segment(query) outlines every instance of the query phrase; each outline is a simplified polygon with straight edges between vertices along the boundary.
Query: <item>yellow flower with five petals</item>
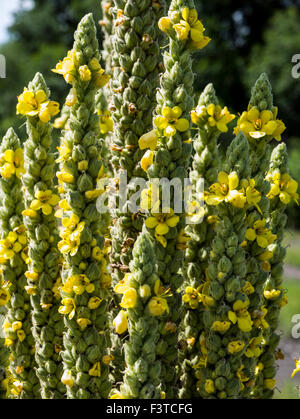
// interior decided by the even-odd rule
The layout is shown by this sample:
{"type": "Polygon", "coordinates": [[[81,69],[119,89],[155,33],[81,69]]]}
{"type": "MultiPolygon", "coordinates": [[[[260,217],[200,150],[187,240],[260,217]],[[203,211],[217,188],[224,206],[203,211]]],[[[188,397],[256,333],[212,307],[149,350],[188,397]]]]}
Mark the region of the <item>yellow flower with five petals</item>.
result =
{"type": "Polygon", "coordinates": [[[177,130],[181,132],[186,132],[189,128],[189,121],[184,118],[180,118],[182,114],[182,110],[178,105],[172,108],[168,107],[164,107],[162,110],[162,116],[159,116],[154,119],[154,123],[158,129],[163,130],[165,136],[170,137],[175,136],[177,130]]]}

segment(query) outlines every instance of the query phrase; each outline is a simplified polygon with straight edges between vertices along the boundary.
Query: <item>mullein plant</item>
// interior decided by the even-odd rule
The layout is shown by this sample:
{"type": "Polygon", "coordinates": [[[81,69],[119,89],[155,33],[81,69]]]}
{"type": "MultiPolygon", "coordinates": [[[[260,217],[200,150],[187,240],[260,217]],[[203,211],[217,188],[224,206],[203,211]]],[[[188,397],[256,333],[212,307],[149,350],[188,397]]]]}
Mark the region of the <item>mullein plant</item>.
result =
{"type": "MultiPolygon", "coordinates": [[[[281,120],[277,119],[278,109],[274,107],[271,86],[266,74],[262,74],[253,88],[248,110],[241,115],[234,133],[243,132],[248,140],[250,148],[251,183],[248,190],[255,189],[259,192],[256,199],[254,195],[255,206],[247,214],[247,229],[244,243],[242,244],[247,254],[247,279],[249,304],[253,321],[251,333],[251,341],[248,349],[245,353],[244,366],[244,372],[248,379],[245,383],[243,394],[246,399],[250,396],[255,379],[255,373],[259,373],[258,356],[265,342],[263,337],[264,331],[270,327],[265,319],[267,312],[264,302],[263,291],[270,269],[269,261],[272,256],[271,246],[276,240],[276,235],[271,231],[269,223],[269,201],[268,194],[270,186],[265,177],[268,169],[271,150],[270,142],[274,139],[281,141],[281,135],[285,129],[285,125],[281,120]]],[[[272,385],[271,381],[266,381],[266,385],[272,385]]]]}
{"type": "Polygon", "coordinates": [[[161,284],[157,272],[155,249],[151,235],[145,229],[138,237],[133,250],[133,259],[130,264],[130,272],[126,276],[123,282],[117,285],[115,291],[122,294],[121,309],[114,321],[117,332],[122,334],[128,329],[128,340],[124,343],[125,361],[126,366],[120,389],[113,392],[111,399],[123,398],[128,399],[162,399],[165,394],[162,390],[164,384],[161,378],[161,363],[159,351],[160,341],[160,317],[153,314],[153,309],[157,310],[159,304],[167,307],[167,301],[161,293],[161,284]]]}
{"type": "Polygon", "coordinates": [[[23,398],[39,398],[40,392],[40,387],[35,371],[36,366],[34,357],[35,347],[35,341],[31,332],[30,298],[26,291],[26,275],[27,267],[26,263],[28,259],[26,229],[23,223],[22,211],[24,210],[21,177],[24,172],[24,154],[19,140],[13,129],[9,129],[1,142],[0,153],[0,182],[1,204],[0,228],[1,232],[0,251],[1,274],[0,305],[6,307],[7,311],[3,327],[5,339],[4,344],[9,350],[9,371],[8,375],[12,374],[13,379],[9,387],[6,379],[7,393],[8,397],[23,398]]]}
{"type": "MultiPolygon", "coordinates": [[[[155,93],[158,86],[162,59],[160,49],[161,33],[158,27],[158,21],[164,13],[165,0],[158,2],[150,0],[118,0],[113,2],[115,7],[109,11],[113,14],[113,35],[111,39],[112,53],[112,64],[113,75],[110,87],[111,91],[111,97],[108,101],[108,108],[112,115],[113,123],[113,134],[110,138],[110,153],[116,190],[120,189],[119,176],[121,170],[126,172],[128,185],[133,177],[145,178],[146,174],[142,169],[140,163],[143,153],[138,146],[139,137],[152,128],[152,116],[156,104],[155,93]]],[[[114,286],[121,281],[129,270],[129,264],[132,258],[133,245],[142,229],[143,219],[139,213],[133,214],[126,208],[121,208],[116,211],[112,211],[113,224],[111,228],[112,245],[111,258],[112,277],[114,286]]],[[[115,361],[115,379],[119,382],[122,378],[123,364],[122,345],[119,336],[112,333],[115,361]]],[[[135,190],[127,188],[128,200],[135,190]]],[[[115,294],[115,307],[120,301],[117,294],[115,294]]],[[[124,189],[120,192],[124,193],[124,189]]]]}
{"type": "Polygon", "coordinates": [[[250,334],[252,327],[248,290],[246,262],[246,253],[241,245],[244,241],[247,227],[245,220],[247,213],[256,203],[256,198],[261,195],[256,189],[252,188],[251,169],[249,165],[249,145],[243,133],[239,133],[228,148],[223,165],[223,171],[219,172],[217,182],[210,186],[209,190],[205,192],[205,203],[217,207],[218,221],[215,228],[215,233],[212,243],[206,281],[201,291],[204,296],[202,319],[204,329],[197,343],[201,351],[199,362],[194,366],[198,380],[197,387],[202,398],[240,398],[243,390],[246,376],[243,355],[250,341],[250,334]]]}
{"type": "MultiPolygon", "coordinates": [[[[182,349],[180,354],[181,372],[181,384],[179,398],[200,397],[197,388],[197,380],[194,367],[200,360],[198,343],[203,327],[201,316],[206,297],[201,292],[206,280],[206,272],[209,262],[211,245],[215,232],[217,217],[213,206],[204,205],[202,211],[198,208],[199,214],[192,215],[191,220],[196,223],[186,227],[186,232],[190,239],[186,250],[184,283],[183,284],[184,293],[183,298],[184,312],[181,327],[180,340],[182,349]],[[196,222],[199,216],[204,218],[200,224],[196,222]]],[[[203,179],[206,190],[216,180],[220,159],[217,141],[221,133],[228,132],[228,125],[235,117],[226,107],[222,108],[219,104],[213,85],[209,84],[200,96],[197,107],[191,113],[192,122],[196,127],[196,133],[194,137],[193,146],[195,153],[193,159],[190,178],[194,188],[195,198],[194,204],[201,201],[201,190],[196,189],[202,185],[197,185],[198,179],[203,179]]]]}
{"type": "Polygon", "coordinates": [[[63,398],[66,392],[65,386],[61,383],[62,367],[60,353],[62,349],[63,318],[58,312],[59,296],[55,288],[60,277],[61,256],[57,249],[58,238],[57,221],[54,215],[55,207],[59,203],[59,198],[53,186],[55,157],[50,151],[52,144],[52,127],[50,119],[59,113],[59,103],[50,100],[50,93],[41,74],[37,73],[34,79],[18,98],[17,113],[26,116],[27,139],[24,144],[25,173],[22,178],[24,189],[24,207],[23,216],[28,238],[28,268],[25,274],[27,281],[25,289],[30,300],[32,309],[32,331],[35,342],[35,357],[37,365],[36,373],[40,381],[42,398],[46,399],[63,398]]]}
{"type": "Polygon", "coordinates": [[[276,361],[283,359],[284,355],[280,349],[276,350],[280,340],[278,332],[279,318],[281,308],[287,303],[287,297],[283,285],[283,262],[287,251],[283,245],[284,231],[287,221],[286,211],[287,205],[293,201],[299,205],[298,183],[290,177],[288,169],[288,157],[286,145],[282,143],[273,150],[270,161],[270,165],[266,180],[270,183],[271,187],[268,197],[270,200],[270,211],[269,220],[272,233],[276,235],[276,241],[267,248],[272,254],[270,261],[270,269],[269,276],[264,286],[264,305],[267,311],[265,319],[269,327],[266,329],[263,337],[264,343],[263,349],[258,360],[257,375],[255,384],[254,397],[268,399],[272,398],[274,394],[274,388],[276,384],[276,361]]]}
{"type": "Polygon", "coordinates": [[[99,121],[95,108],[95,93],[108,82],[109,77],[99,64],[100,57],[96,35],[96,30],[92,15],[88,14],[81,21],[75,34],[74,46],[63,61],[58,63],[54,72],[63,75],[67,83],[72,84],[73,100],[70,107],[69,129],[63,132],[59,153],[60,169],[56,175],[61,182],[60,189],[61,200],[56,215],[61,218],[62,227],[58,247],[64,258],[61,293],[62,300],[58,311],[64,315],[65,330],[64,337],[64,349],[62,353],[64,372],[61,380],[67,387],[68,398],[106,398],[110,390],[109,369],[110,357],[108,353],[107,314],[107,303],[111,279],[106,270],[107,264],[104,233],[107,226],[107,217],[97,211],[96,200],[103,192],[98,182],[103,172],[103,163],[101,159],[101,149],[99,121]]]}
{"type": "MultiPolygon", "coordinates": [[[[185,207],[179,214],[175,213],[175,198],[173,190],[168,208],[162,208],[161,201],[161,187],[155,185],[154,179],[163,177],[167,179],[179,178],[182,183],[180,187],[182,194],[184,190],[183,183],[187,176],[192,147],[190,136],[190,112],[194,104],[193,93],[192,51],[204,48],[211,40],[203,34],[205,30],[199,19],[193,1],[183,1],[173,0],[171,4],[167,16],[160,19],[159,27],[169,38],[169,48],[164,54],[164,62],[165,72],[161,75],[160,87],[157,93],[157,105],[154,119],[153,130],[143,135],[139,141],[139,146],[142,151],[147,149],[141,161],[141,167],[147,174],[149,182],[148,188],[143,192],[142,201],[142,208],[148,211],[145,222],[146,227],[153,237],[155,245],[155,253],[158,260],[158,274],[161,284],[160,288],[156,290],[156,306],[151,307],[152,316],[158,316],[160,320],[160,338],[157,351],[161,358],[161,370],[162,390],[167,398],[175,397],[177,393],[178,326],[180,321],[181,296],[176,291],[181,287],[182,277],[178,272],[182,266],[185,246],[187,239],[184,232],[185,220],[185,207]]],[[[183,196],[180,203],[183,205],[183,196]]]]}

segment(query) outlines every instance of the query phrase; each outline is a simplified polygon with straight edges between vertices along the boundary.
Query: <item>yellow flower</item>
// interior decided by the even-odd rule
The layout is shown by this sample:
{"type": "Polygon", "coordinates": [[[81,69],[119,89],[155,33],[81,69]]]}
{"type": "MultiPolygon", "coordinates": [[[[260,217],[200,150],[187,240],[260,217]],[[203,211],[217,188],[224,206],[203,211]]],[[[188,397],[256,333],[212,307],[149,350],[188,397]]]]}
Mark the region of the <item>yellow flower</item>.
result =
{"type": "Polygon", "coordinates": [[[91,71],[87,65],[82,65],[84,66],[80,66],[78,70],[79,74],[80,80],[84,82],[89,82],[91,79],[92,75],[91,71]]]}
{"type": "Polygon", "coordinates": [[[88,303],[88,308],[92,310],[97,309],[103,300],[96,296],[92,297],[91,297],[88,303]]]}
{"type": "Polygon", "coordinates": [[[156,130],[153,130],[145,134],[141,137],[140,138],[138,144],[139,142],[139,147],[142,151],[143,150],[148,148],[153,151],[154,150],[157,148],[158,135],[156,130]]]}
{"type": "Polygon", "coordinates": [[[143,189],[141,193],[141,199],[140,206],[142,210],[147,211],[151,210],[153,212],[157,212],[159,209],[160,204],[159,195],[159,187],[154,183],[150,183],[147,189],[143,189]]]}
{"type": "Polygon", "coordinates": [[[215,321],[212,326],[212,329],[216,332],[222,333],[226,333],[230,327],[231,326],[230,322],[224,321],[215,321]]]}
{"type": "Polygon", "coordinates": [[[156,297],[152,297],[148,304],[148,308],[150,312],[153,316],[160,316],[166,312],[169,313],[169,309],[168,304],[166,300],[166,298],[172,295],[169,290],[170,289],[166,290],[161,286],[161,284],[160,280],[156,280],[154,287],[154,290],[156,297]]]}
{"type": "Polygon", "coordinates": [[[69,370],[65,370],[63,374],[61,380],[62,383],[67,386],[71,388],[73,387],[74,383],[74,381],[72,377],[72,372],[69,370]]]}
{"type": "MultiPolygon", "coordinates": [[[[178,224],[180,220],[179,216],[175,215],[174,210],[170,208],[165,208],[162,213],[156,214],[146,219],[145,224],[149,229],[155,229],[156,240],[157,239],[161,236],[167,235],[170,229],[170,228],[174,227],[178,224]]],[[[164,247],[166,247],[166,241],[165,243],[164,247]]]]}
{"type": "Polygon", "coordinates": [[[25,330],[19,329],[21,330],[17,330],[17,336],[20,342],[23,342],[25,340],[26,336],[25,332],[23,331],[25,330]]]}
{"type": "Polygon", "coordinates": [[[273,290],[264,290],[264,297],[268,300],[273,300],[277,298],[281,295],[281,290],[271,289],[273,290]]]}
{"type": "Polygon", "coordinates": [[[9,232],[8,236],[4,239],[0,241],[0,256],[4,258],[4,260],[12,259],[15,255],[16,254],[21,252],[24,246],[22,242],[21,244],[18,239],[18,235],[14,230],[13,232],[9,232]]]}
{"type": "Polygon", "coordinates": [[[161,31],[166,32],[170,29],[172,25],[170,19],[167,17],[163,17],[159,20],[158,25],[158,26],[161,31]]]}
{"type": "Polygon", "coordinates": [[[95,290],[95,286],[94,285],[90,283],[90,281],[86,275],[82,274],[78,274],[70,277],[67,280],[61,289],[61,291],[67,294],[72,294],[73,292],[77,295],[81,295],[86,291],[87,293],[91,293],[95,290]]]}
{"type": "Polygon", "coordinates": [[[121,310],[118,315],[117,315],[113,321],[113,325],[117,334],[122,334],[126,332],[128,328],[128,324],[127,313],[123,310],[121,310]]]}
{"type": "Polygon", "coordinates": [[[60,306],[58,310],[60,314],[65,315],[70,315],[67,317],[71,320],[74,316],[76,307],[75,302],[73,298],[64,298],[62,301],[62,306],[60,306]]]}
{"type": "Polygon", "coordinates": [[[176,244],[176,248],[179,250],[185,250],[187,247],[188,249],[188,243],[191,239],[191,237],[186,233],[185,229],[181,229],[178,235],[176,244]]]}
{"type": "Polygon", "coordinates": [[[67,169],[63,167],[61,171],[57,172],[56,175],[58,180],[63,182],[66,183],[73,183],[74,181],[74,175],[67,170],[67,169]]]}
{"type": "Polygon", "coordinates": [[[241,185],[242,189],[239,191],[244,193],[246,197],[247,203],[251,206],[255,206],[260,214],[262,214],[262,212],[257,204],[261,201],[261,193],[256,189],[255,188],[255,181],[254,179],[250,179],[248,180],[244,179],[241,181],[241,185]]]}
{"type": "Polygon", "coordinates": [[[99,120],[100,130],[101,134],[105,135],[106,134],[109,132],[113,131],[113,121],[111,115],[111,113],[107,110],[104,111],[98,110],[99,120]]]}
{"type": "Polygon", "coordinates": [[[267,195],[269,199],[274,199],[277,195],[283,204],[288,205],[293,199],[299,206],[299,194],[297,193],[298,187],[298,183],[294,180],[287,174],[274,173],[276,174],[268,174],[266,179],[271,183],[271,189],[268,195],[267,195]]]}
{"type": "Polygon", "coordinates": [[[230,321],[234,324],[238,323],[238,326],[241,331],[245,332],[249,332],[252,330],[252,326],[253,322],[252,322],[250,314],[247,309],[248,308],[250,303],[248,299],[248,297],[245,301],[237,300],[233,305],[233,311],[229,311],[228,313],[228,317],[230,321]]]}
{"type": "Polygon", "coordinates": [[[83,222],[78,224],[77,228],[71,233],[69,228],[66,228],[61,235],[63,239],[58,244],[58,248],[61,252],[62,253],[68,253],[72,256],[75,256],[78,250],[80,243],[80,241],[81,233],[84,228],[85,223],[83,222]]]}
{"type": "Polygon", "coordinates": [[[273,390],[276,385],[276,380],[274,379],[265,379],[264,382],[264,386],[266,389],[273,390]]]}
{"type": "Polygon", "coordinates": [[[158,129],[163,130],[166,137],[170,137],[175,136],[177,130],[181,132],[186,132],[189,128],[189,121],[184,118],[180,118],[182,114],[182,108],[176,106],[171,109],[170,107],[164,107],[162,111],[162,116],[155,117],[154,123],[158,129]]]}
{"type": "Polygon", "coordinates": [[[209,379],[208,378],[205,382],[204,388],[205,386],[205,391],[210,394],[213,394],[215,392],[215,388],[213,380],[209,379]]]}
{"type": "Polygon", "coordinates": [[[144,154],[144,155],[142,159],[141,160],[141,166],[144,171],[147,172],[148,168],[153,164],[154,155],[153,151],[149,150],[144,154]]]}
{"type": "Polygon", "coordinates": [[[174,30],[176,31],[177,37],[180,40],[186,40],[190,39],[191,43],[191,46],[197,49],[201,49],[205,47],[209,43],[211,39],[203,35],[205,29],[203,25],[199,19],[198,21],[198,14],[195,9],[191,9],[185,8],[182,12],[182,18],[178,24],[173,25],[174,30]]]}
{"type": "Polygon", "coordinates": [[[9,292],[5,289],[4,288],[0,288],[0,307],[3,306],[5,306],[10,299],[10,295],[9,292]]]}
{"type": "Polygon", "coordinates": [[[251,358],[257,358],[261,355],[262,351],[262,350],[260,346],[262,343],[263,338],[260,335],[259,337],[255,337],[251,339],[245,350],[245,353],[246,357],[251,358]]]}
{"type": "Polygon", "coordinates": [[[101,368],[99,360],[98,363],[97,361],[89,371],[89,375],[95,377],[100,377],[101,375],[101,368]]]}
{"type": "Polygon", "coordinates": [[[216,105],[212,104],[207,107],[207,111],[210,116],[208,120],[209,125],[212,127],[216,126],[219,131],[223,132],[227,132],[228,130],[227,124],[231,122],[234,118],[235,120],[235,115],[229,113],[227,106],[222,109],[219,105],[216,105]]]}
{"type": "Polygon", "coordinates": [[[238,340],[236,341],[232,341],[228,343],[227,349],[230,354],[234,354],[239,352],[244,349],[245,343],[242,341],[238,340]]]}
{"type": "Polygon", "coordinates": [[[51,190],[47,190],[43,191],[37,191],[35,194],[35,200],[33,200],[30,206],[30,209],[37,211],[41,209],[44,215],[49,215],[52,213],[53,207],[55,207],[59,202],[59,196],[54,194],[51,190]]]}
{"type": "Polygon", "coordinates": [[[266,329],[270,326],[269,325],[265,319],[266,316],[268,311],[263,305],[260,310],[255,310],[252,315],[254,326],[260,329],[266,329]]]}
{"type": "Polygon", "coordinates": [[[109,365],[111,361],[113,361],[115,359],[113,355],[109,354],[111,355],[105,355],[102,357],[102,361],[105,365],[109,365]]]}
{"type": "Polygon", "coordinates": [[[76,321],[78,325],[79,325],[82,330],[85,330],[87,326],[91,324],[92,323],[91,320],[90,320],[86,318],[78,318],[76,321]]]}
{"type": "Polygon", "coordinates": [[[228,176],[228,174],[224,172],[220,172],[218,176],[218,183],[213,184],[205,194],[205,200],[208,205],[218,205],[224,201],[231,204],[235,207],[240,208],[244,208],[246,203],[246,199],[245,195],[237,190],[239,184],[239,180],[238,176],[236,172],[231,172],[228,176]]]}
{"type": "Polygon", "coordinates": [[[12,330],[15,331],[22,329],[22,322],[20,321],[15,321],[17,322],[13,322],[12,325],[12,330]]]}
{"type": "Polygon", "coordinates": [[[25,172],[24,167],[24,154],[23,149],[19,148],[15,150],[6,150],[0,157],[0,173],[2,177],[6,179],[10,179],[14,174],[20,179],[22,174],[25,172]]]}
{"type": "Polygon", "coordinates": [[[110,399],[126,399],[126,398],[121,392],[118,392],[114,393],[111,397],[110,395],[110,399]]]}
{"type": "Polygon", "coordinates": [[[135,289],[136,288],[129,288],[121,294],[123,294],[123,296],[120,305],[123,308],[133,308],[136,306],[137,302],[137,293],[135,289]]]}
{"type": "Polygon", "coordinates": [[[253,288],[252,284],[248,281],[247,280],[244,286],[241,290],[241,292],[247,295],[250,295],[254,293],[255,291],[254,286],[253,288]]]}
{"type": "Polygon", "coordinates": [[[295,357],[294,361],[295,359],[295,368],[291,375],[291,379],[292,378],[299,372],[300,372],[300,358],[298,361],[295,357]]]}
{"type": "Polygon", "coordinates": [[[76,74],[77,69],[78,65],[78,61],[76,55],[76,51],[74,50],[70,50],[72,51],[68,51],[67,56],[61,61],[57,64],[55,69],[52,69],[53,72],[64,76],[65,81],[70,84],[72,84],[74,80],[74,77],[76,74]]]}
{"type": "Polygon", "coordinates": [[[261,219],[263,220],[259,220],[255,221],[252,228],[247,229],[246,234],[245,236],[247,240],[252,241],[256,241],[259,247],[264,248],[266,248],[276,240],[277,236],[273,234],[272,233],[270,229],[266,228],[266,219],[261,219]]]}
{"type": "Polygon", "coordinates": [[[276,119],[278,110],[275,108],[274,112],[267,110],[260,112],[256,107],[252,107],[242,114],[238,121],[237,126],[234,130],[234,134],[238,134],[241,130],[248,139],[254,139],[259,140],[263,138],[268,137],[274,138],[278,141],[281,141],[281,135],[284,131],[286,127],[282,121],[276,119]]]}
{"type": "Polygon", "coordinates": [[[25,115],[33,117],[35,116],[39,116],[39,118],[42,122],[47,123],[50,121],[51,117],[57,115],[59,112],[59,104],[53,101],[49,101],[46,94],[43,90],[38,90],[36,93],[29,91],[25,88],[23,93],[18,97],[17,114],[25,115]]]}
{"type": "Polygon", "coordinates": [[[202,301],[200,291],[199,293],[199,288],[196,289],[190,286],[189,286],[185,288],[185,293],[182,297],[182,301],[185,303],[189,303],[189,307],[193,309],[195,309],[200,305],[198,304],[202,301]]]}

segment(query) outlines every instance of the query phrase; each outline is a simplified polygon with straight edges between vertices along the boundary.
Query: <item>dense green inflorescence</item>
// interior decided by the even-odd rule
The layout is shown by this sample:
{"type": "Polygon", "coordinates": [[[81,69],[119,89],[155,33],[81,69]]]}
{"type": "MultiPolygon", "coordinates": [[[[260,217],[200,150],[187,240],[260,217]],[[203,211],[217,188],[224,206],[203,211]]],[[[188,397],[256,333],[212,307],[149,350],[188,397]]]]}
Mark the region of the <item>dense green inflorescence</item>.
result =
{"type": "Polygon", "coordinates": [[[276,365],[276,361],[284,358],[280,349],[276,351],[280,338],[278,331],[280,309],[288,302],[282,285],[283,281],[283,262],[287,251],[283,245],[284,230],[287,222],[286,209],[287,205],[293,200],[298,203],[299,196],[297,192],[297,183],[289,176],[288,169],[288,158],[286,145],[282,143],[273,150],[270,161],[270,166],[266,179],[271,185],[271,189],[269,194],[270,204],[270,211],[269,220],[272,233],[276,235],[276,241],[268,247],[272,254],[270,261],[270,269],[269,276],[264,286],[264,305],[267,311],[266,320],[269,326],[265,331],[264,336],[264,345],[263,350],[259,358],[259,367],[254,390],[254,397],[269,399],[273,397],[276,383],[275,379],[277,370],[276,365]]]}
{"type": "Polygon", "coordinates": [[[101,4],[103,19],[99,22],[102,28],[104,34],[104,38],[102,46],[103,50],[102,55],[103,60],[105,64],[105,71],[111,76],[113,72],[112,65],[112,41],[113,31],[114,27],[113,20],[112,10],[114,6],[114,0],[101,0],[101,4]]]}
{"type": "Polygon", "coordinates": [[[9,348],[10,372],[14,380],[14,385],[6,389],[8,396],[20,398],[39,398],[40,392],[40,386],[35,371],[36,364],[34,357],[34,353],[37,346],[31,331],[32,324],[30,311],[30,298],[26,291],[26,280],[25,273],[27,269],[27,243],[26,230],[23,223],[22,212],[24,208],[21,180],[24,168],[24,156],[20,141],[13,129],[9,129],[2,141],[0,149],[1,171],[0,185],[1,195],[0,225],[1,235],[0,250],[1,256],[1,274],[0,305],[3,306],[6,302],[7,312],[3,326],[5,338],[5,345],[9,348]]]}
{"type": "Polygon", "coordinates": [[[244,366],[247,373],[243,395],[246,398],[250,397],[255,380],[255,376],[259,373],[261,365],[258,365],[258,358],[265,343],[264,334],[269,327],[267,320],[258,323],[260,327],[256,327],[256,317],[265,318],[267,310],[264,304],[263,292],[270,268],[269,260],[272,256],[272,248],[277,236],[270,230],[269,215],[270,202],[267,195],[270,189],[269,183],[265,178],[268,169],[271,150],[270,142],[274,138],[280,141],[282,133],[285,127],[283,123],[277,119],[277,109],[273,105],[273,99],[271,86],[266,74],[262,74],[253,87],[248,112],[244,112],[238,122],[236,130],[244,132],[249,142],[251,174],[253,181],[252,187],[257,189],[260,193],[261,197],[257,199],[256,206],[247,212],[247,228],[244,246],[246,252],[247,274],[246,280],[249,287],[249,299],[252,312],[253,327],[251,333],[251,349],[244,358],[244,366]]]}
{"type": "MultiPolygon", "coordinates": [[[[197,386],[201,396],[205,398],[237,398],[241,395],[243,370],[242,356],[250,339],[249,335],[251,318],[248,311],[249,303],[245,290],[246,280],[246,255],[241,245],[244,241],[246,229],[245,225],[246,209],[250,204],[245,205],[245,198],[240,194],[244,183],[250,177],[249,156],[249,145],[243,134],[239,133],[228,148],[223,166],[224,171],[219,173],[218,180],[228,195],[223,197],[217,208],[218,221],[216,225],[207,272],[207,281],[202,290],[205,298],[200,299],[204,307],[202,312],[203,332],[195,343],[201,350],[200,360],[194,366],[198,380],[197,386]],[[238,193],[233,191],[242,188],[238,193]]],[[[206,201],[208,205],[214,205],[216,187],[210,187],[212,197],[207,196],[206,201]]]]}
{"type": "MultiPolygon", "coordinates": [[[[217,143],[218,138],[221,133],[216,126],[211,126],[208,122],[207,118],[198,118],[198,112],[203,115],[203,110],[212,105],[218,106],[218,100],[212,84],[209,84],[204,90],[199,99],[198,106],[194,112],[195,118],[194,123],[197,123],[197,128],[193,143],[195,153],[193,158],[192,169],[190,176],[191,181],[194,187],[195,198],[196,202],[201,202],[201,191],[198,190],[202,184],[206,189],[217,179],[217,172],[220,161],[217,143]],[[203,179],[203,183],[198,185],[199,179],[203,179]]],[[[215,219],[213,207],[204,205],[204,212],[199,212],[204,221],[190,225],[185,229],[190,238],[186,251],[185,268],[185,280],[182,287],[186,290],[190,292],[190,287],[196,290],[204,284],[210,255],[210,250],[215,228],[215,219]]],[[[180,337],[182,344],[182,349],[179,360],[181,364],[181,371],[180,378],[181,382],[180,395],[181,398],[199,397],[196,384],[198,380],[193,367],[199,360],[199,350],[198,343],[203,327],[201,320],[201,303],[198,301],[193,302],[187,301],[184,305],[184,311],[180,337]]]]}
{"type": "MultiPolygon", "coordinates": [[[[150,0],[119,0],[114,2],[115,6],[113,12],[114,35],[112,41],[113,65],[113,78],[111,83],[112,101],[109,105],[112,115],[114,126],[113,144],[111,146],[114,175],[117,179],[120,170],[126,171],[128,184],[133,177],[145,177],[145,173],[140,166],[140,161],[143,153],[138,146],[138,138],[152,127],[152,118],[155,105],[155,93],[158,86],[161,59],[159,39],[160,32],[157,24],[159,19],[164,14],[164,0],[160,5],[150,0]]],[[[126,209],[121,208],[115,215],[116,219],[111,231],[113,240],[112,253],[113,281],[121,280],[131,260],[132,248],[138,234],[142,230],[143,221],[141,217],[135,217],[126,209]]],[[[130,189],[127,194],[133,195],[130,189]]]]}
{"type": "Polygon", "coordinates": [[[133,251],[133,259],[130,264],[130,274],[127,275],[125,283],[121,284],[115,288],[117,293],[122,291],[123,295],[121,306],[128,308],[119,312],[117,319],[117,328],[125,328],[128,321],[128,340],[124,343],[125,361],[126,367],[124,373],[123,382],[118,393],[122,398],[147,399],[158,399],[162,398],[161,364],[159,352],[159,339],[160,335],[159,331],[160,319],[150,310],[156,301],[160,286],[159,278],[156,273],[157,269],[152,236],[144,230],[140,235],[135,244],[133,251]],[[130,292],[132,293],[131,300],[129,304],[126,300],[130,292]]]}
{"type": "MultiPolygon", "coordinates": [[[[122,189],[122,193],[127,192],[127,200],[133,195],[135,189],[120,184],[120,171],[126,171],[127,185],[135,177],[145,178],[145,173],[139,164],[143,153],[138,146],[139,137],[152,128],[152,117],[156,102],[155,93],[158,86],[162,60],[160,49],[161,35],[158,25],[159,18],[164,14],[165,0],[157,2],[150,0],[119,0],[114,2],[113,17],[113,35],[111,39],[112,51],[112,68],[113,74],[110,87],[111,91],[111,97],[108,101],[108,109],[112,115],[114,131],[110,139],[110,154],[117,191],[122,189]]],[[[143,219],[138,213],[133,215],[127,207],[127,201],[125,207],[112,211],[113,223],[111,230],[112,242],[111,263],[113,283],[120,281],[129,270],[129,264],[132,258],[132,248],[143,226],[143,219]]],[[[115,379],[119,382],[122,378],[121,372],[124,368],[123,363],[123,356],[120,351],[121,342],[117,335],[112,334],[115,360],[115,379]]],[[[118,299],[115,295],[115,305],[118,306],[118,299]]]]}
{"type": "MultiPolygon", "coordinates": [[[[61,383],[62,369],[60,352],[62,348],[62,334],[64,326],[62,317],[58,312],[59,296],[55,288],[59,282],[60,274],[61,257],[57,248],[58,238],[57,221],[54,215],[55,207],[59,200],[53,185],[55,157],[50,151],[52,144],[52,123],[40,119],[41,114],[27,116],[26,126],[28,138],[24,144],[25,173],[22,179],[25,191],[25,210],[23,214],[28,236],[29,260],[28,269],[26,273],[27,281],[26,291],[30,297],[32,309],[32,331],[35,342],[35,355],[37,366],[36,372],[41,384],[41,390],[42,398],[48,399],[63,398],[66,392],[65,386],[61,383]]],[[[55,102],[49,102],[50,93],[41,74],[37,73],[24,95],[32,94],[38,102],[42,96],[47,103],[57,106],[55,102]]]]}
{"type": "Polygon", "coordinates": [[[98,182],[103,174],[103,163],[101,159],[101,149],[99,121],[95,108],[95,94],[108,82],[109,78],[99,64],[100,57],[96,35],[96,30],[92,15],[88,14],[81,21],[75,34],[75,40],[73,48],[63,62],[70,60],[73,64],[66,69],[60,62],[54,71],[63,75],[66,81],[72,85],[73,99],[69,104],[70,108],[69,129],[63,132],[59,153],[60,171],[56,174],[60,182],[60,210],[56,215],[61,217],[62,227],[60,233],[61,241],[57,244],[64,258],[61,293],[62,300],[59,312],[64,315],[65,330],[64,337],[64,349],[62,353],[64,372],[62,381],[67,387],[67,394],[69,398],[89,399],[106,398],[110,390],[108,345],[109,339],[107,328],[107,306],[111,279],[106,270],[107,261],[104,235],[107,227],[107,215],[99,213],[96,206],[97,199],[103,192],[98,182]]]}
{"type": "Polygon", "coordinates": [[[190,15],[190,24],[199,24],[193,1],[172,1],[167,16],[159,20],[159,28],[169,36],[169,48],[164,54],[164,64],[165,70],[161,77],[159,89],[157,93],[157,104],[154,120],[154,130],[143,135],[138,142],[141,149],[150,148],[144,155],[141,162],[142,168],[147,172],[149,183],[146,192],[146,207],[150,213],[145,222],[147,228],[155,240],[155,252],[158,259],[158,273],[162,286],[169,295],[168,304],[161,313],[159,352],[162,363],[161,379],[167,399],[174,397],[177,393],[178,326],[180,321],[181,309],[181,295],[176,291],[180,288],[183,279],[179,271],[182,266],[186,244],[186,238],[184,230],[186,220],[184,204],[185,180],[187,179],[192,147],[190,137],[190,112],[194,104],[192,60],[191,56],[192,50],[200,47],[193,45],[190,34],[190,29],[181,36],[181,24],[183,17],[188,20],[190,15]],[[165,186],[155,184],[155,179],[166,179],[166,186],[173,181],[175,188],[170,188],[170,199],[167,204],[163,203],[165,186]]]}

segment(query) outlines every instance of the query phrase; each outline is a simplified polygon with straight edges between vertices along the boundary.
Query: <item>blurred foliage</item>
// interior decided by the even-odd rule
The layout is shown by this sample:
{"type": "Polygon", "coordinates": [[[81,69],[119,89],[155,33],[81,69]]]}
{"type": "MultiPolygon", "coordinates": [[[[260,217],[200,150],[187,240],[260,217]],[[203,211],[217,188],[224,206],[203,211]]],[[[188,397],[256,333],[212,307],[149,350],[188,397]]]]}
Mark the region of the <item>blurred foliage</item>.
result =
{"type": "MultiPolygon", "coordinates": [[[[229,106],[232,111],[241,113],[247,106],[251,87],[261,72],[266,71],[270,77],[275,96],[275,103],[280,109],[279,115],[284,121],[288,128],[285,136],[290,152],[292,174],[300,183],[300,167],[298,163],[300,155],[299,123],[300,79],[293,79],[291,73],[293,56],[300,53],[300,0],[224,0],[204,1],[196,0],[196,4],[201,18],[212,41],[204,51],[196,54],[194,65],[196,80],[196,89],[200,93],[207,83],[213,81],[218,95],[223,103],[229,106]]],[[[62,103],[67,92],[67,87],[62,79],[50,71],[72,46],[74,32],[82,16],[89,12],[93,12],[96,23],[101,17],[100,0],[33,0],[33,7],[29,10],[24,9],[20,0],[20,11],[15,14],[14,22],[10,29],[10,41],[0,47],[0,53],[6,55],[7,65],[7,78],[0,80],[1,91],[0,110],[0,137],[11,124],[17,129],[23,123],[15,114],[16,98],[38,70],[43,73],[53,93],[53,99],[62,103]]],[[[299,210],[295,207],[290,209],[291,220],[300,226],[299,210]]],[[[231,137],[231,133],[223,137],[224,145],[231,137]]],[[[101,31],[98,25],[99,40],[101,44],[101,31]]],[[[25,130],[20,131],[21,138],[25,130]]]]}

